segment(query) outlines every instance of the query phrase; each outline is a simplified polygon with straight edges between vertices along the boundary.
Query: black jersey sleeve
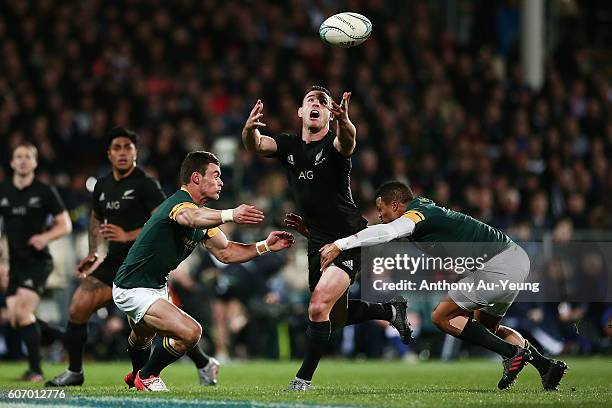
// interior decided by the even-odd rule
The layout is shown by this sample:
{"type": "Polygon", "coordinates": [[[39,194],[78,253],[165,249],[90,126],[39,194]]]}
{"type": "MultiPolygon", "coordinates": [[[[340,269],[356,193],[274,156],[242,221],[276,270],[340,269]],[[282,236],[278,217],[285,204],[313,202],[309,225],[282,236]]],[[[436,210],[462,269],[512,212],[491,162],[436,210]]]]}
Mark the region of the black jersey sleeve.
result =
{"type": "Polygon", "coordinates": [[[54,216],[55,216],[66,210],[65,205],[58,192],[56,188],[52,186],[48,186],[47,191],[47,196],[46,205],[49,212],[54,216]]]}
{"type": "Polygon", "coordinates": [[[161,187],[160,183],[156,180],[147,176],[143,184],[143,200],[146,208],[150,213],[161,204],[166,198],[166,196],[161,187]]]}
{"type": "Polygon", "coordinates": [[[269,155],[266,157],[271,157],[282,158],[286,156],[289,149],[289,145],[291,140],[291,135],[286,133],[282,133],[271,136],[275,141],[277,145],[277,148],[276,152],[269,155]]]}

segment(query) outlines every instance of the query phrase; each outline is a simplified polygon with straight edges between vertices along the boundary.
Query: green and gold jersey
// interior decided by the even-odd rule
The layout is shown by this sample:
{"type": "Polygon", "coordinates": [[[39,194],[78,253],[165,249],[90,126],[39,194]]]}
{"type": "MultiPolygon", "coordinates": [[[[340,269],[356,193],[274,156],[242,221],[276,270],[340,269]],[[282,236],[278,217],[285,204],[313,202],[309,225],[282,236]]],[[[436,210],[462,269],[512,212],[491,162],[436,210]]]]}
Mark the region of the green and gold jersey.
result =
{"type": "MultiPolygon", "coordinates": [[[[507,248],[512,241],[508,236],[501,231],[467,215],[438,206],[430,199],[418,197],[410,202],[403,216],[408,218],[415,222],[415,228],[409,240],[419,243],[464,243],[468,245],[448,245],[447,247],[464,248],[471,248],[476,251],[485,250],[491,256],[500,252],[507,248]],[[473,243],[483,243],[481,250],[478,245],[469,245],[473,243]]],[[[434,247],[434,245],[423,245],[423,247],[434,247]]]]}
{"type": "Polygon", "coordinates": [[[217,228],[204,230],[182,226],[176,222],[175,217],[179,210],[183,208],[199,208],[186,190],[181,189],[163,202],[145,224],[116,275],[113,283],[118,287],[127,289],[140,287],[153,288],[161,288],[165,286],[170,272],[192,253],[198,243],[204,240],[211,238],[221,231],[217,228]]]}

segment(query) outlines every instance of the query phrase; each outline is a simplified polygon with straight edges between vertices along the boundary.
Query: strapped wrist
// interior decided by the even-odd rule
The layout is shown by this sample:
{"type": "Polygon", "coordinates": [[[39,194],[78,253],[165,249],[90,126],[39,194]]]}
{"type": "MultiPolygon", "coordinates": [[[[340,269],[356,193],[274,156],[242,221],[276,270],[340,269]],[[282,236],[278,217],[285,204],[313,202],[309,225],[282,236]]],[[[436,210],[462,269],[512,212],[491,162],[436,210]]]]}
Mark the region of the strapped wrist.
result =
{"type": "Polygon", "coordinates": [[[221,211],[221,219],[222,223],[232,222],[234,221],[233,216],[233,209],[227,209],[221,211]]]}
{"type": "Polygon", "coordinates": [[[267,240],[262,240],[264,241],[260,241],[255,244],[256,250],[259,256],[265,253],[270,251],[270,249],[267,243],[267,240]]]}

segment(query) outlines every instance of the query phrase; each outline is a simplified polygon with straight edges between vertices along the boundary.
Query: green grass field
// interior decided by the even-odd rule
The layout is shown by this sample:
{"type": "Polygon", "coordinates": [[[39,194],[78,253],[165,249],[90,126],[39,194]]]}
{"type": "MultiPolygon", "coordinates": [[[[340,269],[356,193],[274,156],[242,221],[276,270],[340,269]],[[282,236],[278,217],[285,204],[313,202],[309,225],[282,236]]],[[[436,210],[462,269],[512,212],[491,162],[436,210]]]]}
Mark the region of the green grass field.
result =
{"type": "MultiPolygon", "coordinates": [[[[282,407],[298,405],[402,407],[478,406],[513,407],[552,406],[612,406],[612,358],[603,357],[586,359],[568,359],[570,370],[564,379],[559,392],[543,392],[536,370],[529,366],[522,372],[518,381],[511,390],[500,392],[496,387],[502,366],[494,360],[467,360],[453,363],[431,362],[417,363],[329,360],[322,362],[315,377],[314,389],[305,393],[291,393],[283,390],[298,368],[300,362],[260,362],[230,363],[221,367],[218,387],[199,387],[195,368],[187,363],[177,363],[166,369],[161,375],[172,392],[160,394],[142,393],[127,389],[121,379],[129,368],[129,363],[85,363],[86,383],[83,387],[66,389],[66,398],[62,400],[7,400],[7,390],[42,387],[15,380],[25,369],[25,364],[1,363],[0,368],[0,406],[74,406],[89,407],[136,406],[140,408],[170,406],[177,408],[189,407],[197,405],[234,407],[253,406],[271,406],[282,407]]],[[[62,371],[65,366],[48,364],[43,367],[48,378],[62,371]]]]}

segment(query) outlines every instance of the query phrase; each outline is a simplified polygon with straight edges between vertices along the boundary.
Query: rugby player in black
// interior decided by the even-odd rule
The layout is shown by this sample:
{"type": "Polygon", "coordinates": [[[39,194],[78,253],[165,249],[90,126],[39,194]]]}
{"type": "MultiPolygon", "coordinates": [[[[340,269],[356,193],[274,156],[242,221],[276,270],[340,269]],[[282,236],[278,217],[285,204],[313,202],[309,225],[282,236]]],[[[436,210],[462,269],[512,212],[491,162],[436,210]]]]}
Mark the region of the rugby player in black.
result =
{"type": "Polygon", "coordinates": [[[54,240],[69,234],[72,229],[71,221],[62,201],[55,189],[35,179],[35,170],[37,166],[37,148],[29,143],[20,143],[13,150],[10,165],[14,172],[12,179],[0,185],[0,215],[4,221],[4,228],[8,239],[9,255],[9,279],[6,302],[11,326],[18,330],[27,347],[29,368],[21,379],[35,382],[43,380],[40,362],[41,324],[34,315],[44,289],[47,278],[53,269],[53,262],[47,244],[54,240]],[[48,228],[48,217],[53,216],[52,225],[48,228]]]}
{"type": "MultiPolygon", "coordinates": [[[[154,210],[166,198],[158,182],[144,173],[136,164],[137,152],[137,134],[127,129],[119,127],[110,130],[107,136],[107,155],[112,167],[111,172],[99,179],[94,188],[89,228],[89,254],[77,265],[76,274],[82,280],[72,298],[69,310],[69,320],[64,341],[69,355],[69,368],[47,382],[44,386],[74,386],[82,385],[84,381],[83,366],[83,355],[87,337],[87,322],[92,314],[112,299],[112,283],[131,246],[154,210]],[[102,261],[97,252],[103,238],[109,242],[107,256],[102,261]]],[[[198,346],[188,353],[197,365],[201,384],[206,385],[216,383],[217,361],[205,355],[198,346]]],[[[149,357],[151,344],[136,345],[128,340],[128,353],[137,366],[149,357]]],[[[133,380],[127,385],[132,386],[133,380]]]]}
{"type": "Polygon", "coordinates": [[[286,169],[289,183],[308,230],[309,287],[312,293],[308,313],[307,343],[303,363],[294,380],[290,382],[289,389],[299,391],[308,389],[315,370],[329,340],[332,329],[373,319],[388,321],[397,328],[403,341],[407,343],[411,337],[406,317],[406,301],[402,298],[386,303],[370,303],[355,299],[348,299],[348,288],[353,281],[360,268],[360,250],[348,251],[322,272],[320,266],[319,249],[327,243],[363,229],[367,223],[360,213],[353,201],[350,189],[351,156],[356,146],[356,129],[348,116],[350,93],[344,92],[340,106],[333,101],[328,90],[315,85],[307,92],[297,113],[302,121],[302,129],[299,135],[282,134],[271,137],[261,135],[258,128],[266,126],[261,120],[263,116],[263,104],[259,99],[251,112],[242,132],[243,142],[247,150],[278,159],[286,169]],[[336,132],[330,130],[330,121],[337,119],[336,132]]]}

